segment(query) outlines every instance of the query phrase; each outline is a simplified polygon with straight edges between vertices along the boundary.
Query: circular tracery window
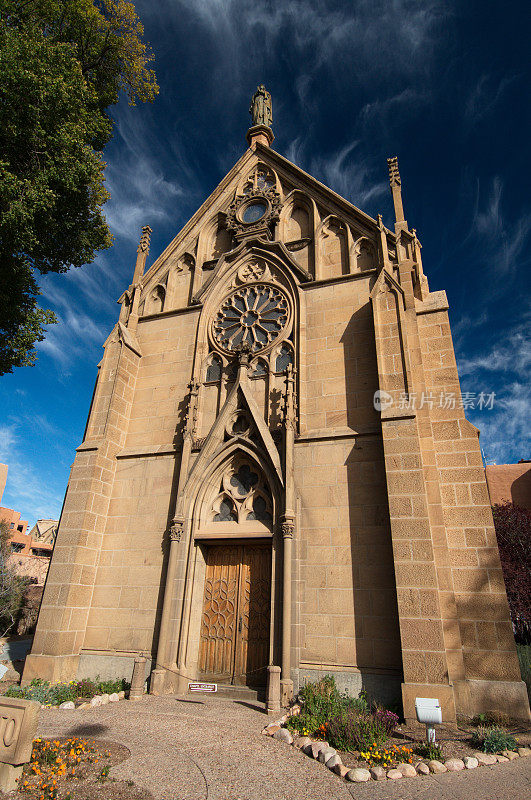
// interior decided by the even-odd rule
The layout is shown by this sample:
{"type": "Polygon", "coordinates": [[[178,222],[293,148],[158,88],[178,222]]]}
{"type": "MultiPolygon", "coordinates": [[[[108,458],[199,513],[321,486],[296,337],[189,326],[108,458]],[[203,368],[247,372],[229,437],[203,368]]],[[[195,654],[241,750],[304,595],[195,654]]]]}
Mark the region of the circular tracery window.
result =
{"type": "Polygon", "coordinates": [[[233,351],[241,345],[247,345],[255,352],[261,350],[272,343],[282,331],[288,321],[289,307],[287,297],[277,288],[260,284],[242,288],[232,293],[222,304],[213,323],[213,335],[216,342],[223,349],[233,351]]]}

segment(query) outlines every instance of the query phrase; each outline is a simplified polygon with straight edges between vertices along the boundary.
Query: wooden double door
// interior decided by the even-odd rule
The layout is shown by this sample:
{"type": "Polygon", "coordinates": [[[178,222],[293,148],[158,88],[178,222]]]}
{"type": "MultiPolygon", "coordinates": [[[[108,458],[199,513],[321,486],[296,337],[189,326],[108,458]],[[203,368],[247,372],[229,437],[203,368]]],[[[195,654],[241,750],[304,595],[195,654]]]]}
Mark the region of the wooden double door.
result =
{"type": "Polygon", "coordinates": [[[254,686],[264,685],[266,681],[266,669],[269,658],[271,588],[271,546],[260,544],[208,545],[206,557],[206,571],[199,653],[199,669],[203,679],[223,683],[254,686]]]}

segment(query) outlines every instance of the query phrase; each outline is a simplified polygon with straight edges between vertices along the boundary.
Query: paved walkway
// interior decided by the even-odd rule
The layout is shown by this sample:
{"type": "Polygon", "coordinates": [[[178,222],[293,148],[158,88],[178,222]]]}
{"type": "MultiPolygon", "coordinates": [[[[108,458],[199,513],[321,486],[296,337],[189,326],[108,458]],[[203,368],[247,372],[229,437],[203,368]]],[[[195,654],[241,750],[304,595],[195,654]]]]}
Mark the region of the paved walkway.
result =
{"type": "Polygon", "coordinates": [[[148,789],[157,800],[350,800],[354,798],[378,800],[529,800],[531,796],[531,758],[468,772],[366,785],[345,783],[324,767],[293,748],[264,736],[260,732],[267,718],[258,704],[215,697],[200,698],[147,697],[136,703],[124,701],[84,712],[49,709],[41,712],[38,734],[44,736],[76,736],[120,742],[130,749],[132,757],[111,770],[112,777],[132,780],[148,789]]]}

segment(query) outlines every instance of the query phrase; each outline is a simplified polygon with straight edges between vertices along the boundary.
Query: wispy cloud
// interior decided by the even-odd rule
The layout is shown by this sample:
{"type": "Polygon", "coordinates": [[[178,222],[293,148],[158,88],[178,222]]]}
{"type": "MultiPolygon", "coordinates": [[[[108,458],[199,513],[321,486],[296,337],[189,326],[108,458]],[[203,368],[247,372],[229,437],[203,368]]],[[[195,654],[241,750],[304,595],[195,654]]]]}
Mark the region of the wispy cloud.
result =
{"type": "Polygon", "coordinates": [[[462,389],[473,394],[476,400],[480,392],[496,394],[493,409],[471,410],[466,414],[481,431],[480,443],[486,459],[496,463],[510,463],[522,458],[529,458],[530,444],[529,420],[531,416],[531,343],[528,334],[528,319],[523,319],[522,324],[509,330],[502,341],[496,341],[482,352],[473,355],[457,354],[457,358],[462,389]]]}
{"type": "Polygon", "coordinates": [[[472,88],[464,106],[464,120],[466,128],[469,129],[480,122],[493,113],[497,104],[502,97],[506,89],[516,80],[517,76],[507,76],[497,79],[493,76],[484,73],[480,76],[475,84],[472,88]]]}
{"type": "Polygon", "coordinates": [[[388,192],[387,183],[376,179],[375,170],[370,159],[360,156],[356,153],[360,141],[354,141],[334,152],[326,155],[308,152],[308,146],[306,141],[299,137],[289,144],[286,155],[288,159],[309,173],[357,206],[362,207],[388,192]]]}
{"type": "Polygon", "coordinates": [[[46,518],[57,519],[61,509],[62,495],[50,486],[50,482],[44,476],[39,476],[35,468],[30,465],[29,454],[23,452],[17,432],[19,423],[0,424],[0,462],[8,464],[8,477],[3,502],[6,506],[21,510],[23,518],[27,516],[31,526],[37,518],[46,518]]]}
{"type": "Polygon", "coordinates": [[[528,245],[531,232],[531,210],[524,210],[515,221],[509,221],[503,207],[504,186],[500,176],[494,176],[486,193],[477,181],[475,204],[469,230],[463,244],[474,243],[486,269],[498,278],[514,276],[518,268],[522,269],[529,264],[530,258],[528,245]]]}
{"type": "Polygon", "coordinates": [[[57,362],[64,371],[68,371],[68,367],[78,359],[82,358],[86,360],[96,358],[97,347],[102,345],[109,331],[105,325],[95,320],[94,308],[91,315],[80,308],[79,297],[75,298],[66,290],[57,285],[57,275],[42,280],[42,292],[47,304],[52,306],[57,318],[57,323],[49,326],[44,340],[37,345],[37,350],[49,356],[57,362]]]}
{"type": "Polygon", "coordinates": [[[531,367],[531,341],[524,330],[514,329],[508,332],[507,339],[503,342],[495,344],[488,352],[470,357],[458,356],[459,372],[461,376],[477,375],[478,371],[483,371],[488,373],[499,372],[507,373],[511,372],[525,380],[531,367]]]}
{"type": "MultiPolygon", "coordinates": [[[[184,193],[182,186],[174,180],[170,180],[164,173],[163,164],[170,163],[175,170],[175,160],[167,158],[165,153],[161,151],[161,143],[154,134],[154,127],[146,122],[141,116],[128,108],[119,110],[116,121],[113,148],[114,157],[106,169],[106,182],[111,198],[105,207],[105,214],[111,230],[115,235],[134,242],[138,241],[140,230],[143,225],[169,219],[172,210],[184,193]]],[[[149,115],[145,115],[149,122],[149,115]]]]}

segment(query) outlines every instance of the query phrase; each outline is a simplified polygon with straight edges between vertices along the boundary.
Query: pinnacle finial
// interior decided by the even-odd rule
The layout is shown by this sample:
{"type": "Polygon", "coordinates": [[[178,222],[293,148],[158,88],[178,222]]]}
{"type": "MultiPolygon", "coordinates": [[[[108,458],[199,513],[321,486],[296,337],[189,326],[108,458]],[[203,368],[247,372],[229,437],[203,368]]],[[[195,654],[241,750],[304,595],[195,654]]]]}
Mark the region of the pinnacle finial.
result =
{"type": "Polygon", "coordinates": [[[152,229],[148,226],[143,226],[142,230],[142,234],[139,243],[138,252],[146,252],[149,250],[151,233],[152,233],[152,229]]]}
{"type": "Polygon", "coordinates": [[[396,224],[401,224],[401,227],[407,226],[404,215],[401,191],[401,180],[398,165],[398,159],[396,156],[387,159],[389,174],[389,181],[393,200],[396,224]]]}
{"type": "Polygon", "coordinates": [[[395,156],[387,159],[389,174],[390,186],[392,187],[397,185],[400,186],[401,184],[401,180],[398,165],[398,158],[395,156]]]}

